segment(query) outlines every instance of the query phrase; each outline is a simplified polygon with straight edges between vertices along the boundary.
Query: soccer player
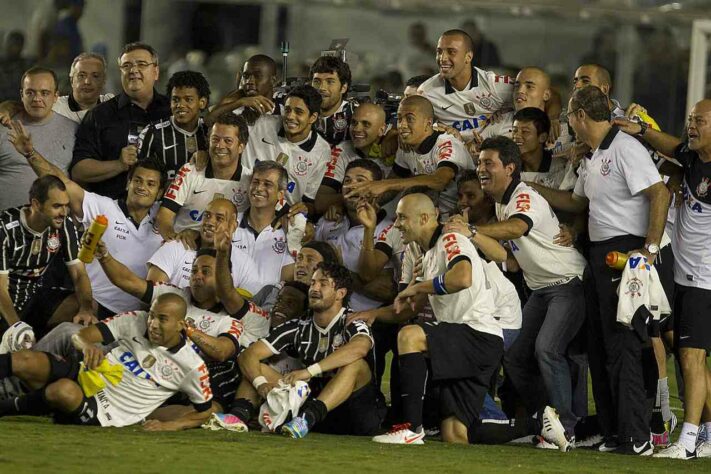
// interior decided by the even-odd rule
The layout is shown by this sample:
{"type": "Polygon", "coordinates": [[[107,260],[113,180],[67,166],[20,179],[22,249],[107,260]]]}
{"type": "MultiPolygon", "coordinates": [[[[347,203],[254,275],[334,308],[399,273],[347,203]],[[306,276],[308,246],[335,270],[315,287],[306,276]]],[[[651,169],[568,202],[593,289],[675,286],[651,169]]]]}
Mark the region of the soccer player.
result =
{"type": "Polygon", "coordinates": [[[238,88],[229,93],[211,110],[206,119],[209,123],[222,114],[228,112],[241,113],[246,108],[253,108],[264,114],[280,115],[282,105],[275,94],[274,88],[277,83],[277,63],[270,57],[260,53],[249,58],[244,64],[238,88]]]}
{"type": "Polygon", "coordinates": [[[141,422],[158,407],[176,393],[184,392],[195,407],[185,416],[167,421],[151,420],[144,423],[143,428],[149,431],[172,431],[198,427],[212,414],[212,395],[208,380],[207,367],[195,350],[183,339],[182,332],[186,327],[186,302],[179,294],[164,294],[153,303],[149,311],[125,313],[81,330],[72,340],[76,349],[83,354],[83,366],[92,371],[106,360],[109,365],[119,365],[122,370],[120,381],[115,384],[109,382],[90,398],[85,395],[77,377],[82,368],[78,357],[66,359],[42,352],[24,351],[0,355],[0,379],[13,374],[34,390],[31,393],[0,402],[0,415],[40,415],[52,412],[57,423],[69,424],[123,427],[141,422]],[[98,344],[117,343],[105,356],[98,344]]]}
{"type": "Polygon", "coordinates": [[[412,95],[421,95],[423,94],[419,91],[419,87],[430,78],[426,75],[417,75],[419,76],[414,76],[407,80],[405,84],[405,88],[403,92],[403,98],[406,98],[412,95]]]}
{"type": "Polygon", "coordinates": [[[560,230],[559,223],[546,200],[520,180],[521,159],[519,149],[513,141],[504,136],[483,140],[478,170],[482,190],[496,201],[496,214],[499,222],[477,226],[476,231],[498,240],[510,241],[512,250],[531,293],[523,309],[523,325],[517,339],[505,355],[504,368],[531,415],[547,405],[547,400],[558,411],[568,435],[572,437],[577,419],[572,410],[572,389],[567,354],[568,347],[582,325],[585,317],[582,276],[586,264],[584,258],[573,248],[553,243],[560,230]],[[539,385],[539,375],[543,380],[545,392],[535,390],[539,385]]]}
{"type": "Polygon", "coordinates": [[[606,441],[599,449],[635,455],[650,455],[653,450],[650,440],[651,403],[647,404],[650,370],[645,366],[655,364],[653,351],[632,331],[617,323],[618,285],[619,272],[605,265],[605,256],[612,251],[627,253],[639,252],[652,264],[659,251],[669,202],[669,195],[645,148],[634,138],[611,126],[607,96],[597,87],[589,86],[574,91],[568,105],[569,123],[578,137],[594,151],[591,157],[583,161],[573,193],[533,185],[555,208],[571,212],[581,212],[589,207],[588,229],[591,242],[589,260],[593,278],[591,282],[599,307],[598,311],[590,311],[591,341],[588,345],[591,372],[598,415],[606,441]],[[598,358],[607,361],[607,375],[604,366],[598,368],[592,363],[598,358]]]}
{"type": "Polygon", "coordinates": [[[30,205],[6,209],[0,215],[0,242],[2,246],[0,264],[0,311],[6,325],[13,325],[22,321],[33,327],[38,333],[43,334],[46,326],[62,320],[68,312],[75,322],[86,324],[96,321],[92,307],[91,285],[83,263],[78,258],[78,231],[68,217],[69,199],[66,187],[60,179],[54,176],[45,176],[34,180],[29,192],[30,205]],[[42,277],[56,258],[62,258],[76,290],[72,295],[63,290],[54,290],[44,287],[42,277]]]}
{"type": "Polygon", "coordinates": [[[460,132],[464,140],[468,142],[488,124],[489,117],[497,111],[504,112],[512,108],[513,82],[512,78],[479,69],[473,65],[474,51],[472,38],[464,30],[447,30],[440,36],[437,46],[436,59],[440,72],[422,84],[418,90],[434,105],[434,113],[437,121],[454,128],[460,132]]]}
{"type": "Polygon", "coordinates": [[[672,242],[675,259],[674,336],[684,380],[684,421],[678,441],[654,456],[678,459],[711,457],[711,414],[707,411],[711,394],[710,374],[706,362],[707,352],[711,350],[710,335],[706,318],[711,307],[711,276],[708,266],[699,264],[709,255],[708,235],[711,230],[710,214],[711,210],[711,108],[711,101],[707,99],[697,102],[692,109],[687,126],[688,143],[682,143],[679,139],[633,122],[618,119],[613,122],[627,133],[643,137],[645,141],[664,156],[669,156],[682,164],[684,171],[684,201],[678,211],[672,242]],[[699,434],[702,422],[707,433],[704,439],[699,434]]]}
{"type": "MultiPolygon", "coordinates": [[[[313,129],[321,107],[322,96],[312,86],[302,86],[293,89],[286,97],[284,111],[281,117],[263,115],[257,118],[249,127],[249,133],[252,138],[246,146],[243,158],[245,167],[252,169],[257,161],[276,161],[286,168],[289,178],[285,202],[291,207],[300,202],[305,203],[313,215],[313,204],[320,189],[322,180],[330,157],[330,145],[313,129]]],[[[329,188],[328,192],[335,192],[329,188]]]]}
{"type": "Polygon", "coordinates": [[[456,207],[456,185],[455,178],[460,170],[471,169],[473,165],[471,158],[461,141],[451,135],[433,130],[434,113],[432,104],[422,96],[411,96],[401,102],[398,111],[398,135],[401,143],[409,148],[405,150],[402,146],[398,149],[390,178],[375,182],[355,183],[350,186],[344,197],[355,195],[377,198],[384,194],[392,200],[393,194],[415,186],[424,186],[439,193],[439,208],[442,215],[452,214],[456,207]]]}
{"type": "Polygon", "coordinates": [[[311,430],[334,434],[371,435],[379,428],[381,420],[376,401],[377,395],[368,360],[373,346],[373,341],[368,326],[362,321],[346,324],[348,298],[352,283],[348,269],[331,262],[322,262],[314,273],[309,291],[309,312],[302,318],[289,321],[273,329],[267,337],[253,344],[237,358],[244,377],[231,411],[247,421],[261,398],[265,399],[280,379],[287,383],[293,383],[300,380],[308,382],[313,395],[304,404],[299,415],[282,426],[282,433],[293,438],[303,438],[311,430]],[[295,357],[306,367],[282,375],[261,361],[282,353],[295,357]]]}
{"type": "Polygon", "coordinates": [[[247,143],[249,135],[248,128],[244,118],[228,113],[220,116],[212,126],[209,139],[209,161],[205,169],[198,170],[196,165],[188,162],[179,170],[175,178],[166,191],[156,220],[157,228],[166,241],[178,240],[192,249],[197,249],[196,240],[199,234],[200,223],[205,209],[212,200],[218,197],[223,197],[233,202],[240,212],[248,207],[248,189],[251,176],[245,167],[241,156],[247,143]]]}
{"type": "Polygon", "coordinates": [[[168,173],[168,178],[172,181],[177,171],[188,162],[197,151],[207,152],[208,148],[208,138],[209,130],[200,116],[202,111],[206,109],[209,102],[210,90],[208,82],[201,73],[192,71],[180,71],[171,76],[166,87],[166,91],[171,103],[171,116],[166,120],[152,123],[140,132],[137,146],[139,159],[152,155],[160,158],[168,173]]]}
{"type": "Polygon", "coordinates": [[[395,226],[400,230],[404,244],[416,243],[423,249],[421,281],[416,281],[414,271],[402,278],[410,285],[398,294],[392,306],[356,314],[357,319],[398,323],[412,318],[424,304],[424,297],[428,298],[437,321],[433,323],[404,326],[398,333],[398,346],[403,410],[406,424],[394,426],[389,433],[373,438],[375,442],[400,444],[423,444],[424,432],[422,425],[423,396],[428,373],[439,393],[442,438],[446,442],[466,443],[468,439],[467,430],[478,416],[493,375],[498,366],[503,350],[502,332],[494,317],[495,308],[492,291],[487,288],[481,260],[472,244],[461,235],[453,233],[444,234],[437,220],[438,213],[432,200],[424,194],[408,194],[398,204],[395,226]],[[431,368],[428,372],[428,357],[431,368]]]}
{"type": "MultiPolygon", "coordinates": [[[[159,248],[162,238],[155,232],[154,223],[158,208],[157,200],[161,197],[166,183],[165,171],[160,163],[153,159],[141,160],[128,173],[127,194],[125,198],[115,200],[86,191],[67,177],[63,172],[38,153],[29,154],[34,149],[32,137],[17,123],[13,131],[13,143],[20,153],[28,156],[28,162],[38,176],[52,175],[57,177],[65,184],[69,198],[69,204],[73,215],[88,229],[94,219],[99,215],[107,216],[110,225],[103,237],[109,248],[117,257],[135,273],[143,277],[147,276],[145,262],[159,248]]],[[[141,302],[122,292],[109,282],[98,264],[95,260],[87,266],[87,273],[92,285],[93,296],[98,304],[98,319],[139,308],[141,302]]]]}
{"type": "MultiPolygon", "coordinates": [[[[147,279],[156,282],[167,282],[180,288],[184,288],[190,286],[190,279],[191,269],[196,256],[197,250],[214,248],[214,236],[219,226],[236,221],[236,210],[232,202],[224,198],[218,198],[209,203],[204,212],[200,229],[200,234],[196,242],[196,249],[187,248],[181,241],[165,242],[150,258],[147,262],[148,270],[147,279]]],[[[257,265],[248,255],[238,249],[233,249],[232,274],[236,286],[253,294],[261,289],[261,283],[254,271],[257,265]]]]}
{"type": "Polygon", "coordinates": [[[353,102],[343,99],[351,83],[351,72],[348,64],[338,57],[322,56],[317,59],[311,67],[309,73],[311,84],[323,96],[316,128],[331,146],[335,145],[349,139],[349,126],[353,112],[353,102]]]}
{"type": "Polygon", "coordinates": [[[279,202],[283,202],[288,182],[287,172],[280,163],[272,161],[259,161],[254,166],[249,187],[249,208],[237,215],[237,225],[232,238],[233,247],[246,253],[258,265],[254,270],[262,286],[292,279],[294,262],[287,244],[286,232],[283,227],[276,228],[272,227],[278,222],[276,207],[279,202]]]}

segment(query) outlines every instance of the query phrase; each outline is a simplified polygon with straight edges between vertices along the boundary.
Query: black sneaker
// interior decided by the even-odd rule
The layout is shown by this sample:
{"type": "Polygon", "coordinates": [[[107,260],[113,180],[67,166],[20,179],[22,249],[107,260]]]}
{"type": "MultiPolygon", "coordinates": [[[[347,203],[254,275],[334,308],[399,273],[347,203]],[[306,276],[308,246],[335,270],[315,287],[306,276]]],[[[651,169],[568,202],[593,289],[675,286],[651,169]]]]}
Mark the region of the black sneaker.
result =
{"type": "Polygon", "coordinates": [[[646,441],[641,443],[630,442],[622,444],[619,448],[614,451],[615,453],[619,454],[639,456],[652,456],[654,449],[654,447],[650,441],[646,441]]]}
{"type": "Polygon", "coordinates": [[[603,442],[599,445],[598,450],[601,452],[611,452],[615,451],[620,448],[620,444],[616,436],[613,436],[604,438],[603,442]]]}

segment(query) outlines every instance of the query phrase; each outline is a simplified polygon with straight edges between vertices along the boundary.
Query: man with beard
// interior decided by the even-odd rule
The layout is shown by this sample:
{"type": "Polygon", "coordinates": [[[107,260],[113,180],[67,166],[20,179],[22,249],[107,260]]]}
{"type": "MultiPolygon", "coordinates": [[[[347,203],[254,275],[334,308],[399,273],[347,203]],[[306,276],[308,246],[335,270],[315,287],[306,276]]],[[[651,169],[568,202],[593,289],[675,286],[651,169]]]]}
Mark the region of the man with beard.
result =
{"type": "Polygon", "coordinates": [[[317,59],[311,67],[309,74],[311,85],[318,90],[322,97],[322,101],[316,128],[331,146],[335,145],[349,139],[349,126],[353,112],[353,103],[344,99],[351,82],[351,72],[348,64],[338,57],[328,56],[322,56],[317,59]]]}
{"type": "Polygon", "coordinates": [[[112,198],[119,198],[124,193],[127,170],[138,161],[138,150],[137,145],[139,132],[149,123],[166,119],[170,116],[170,106],[169,99],[155,91],[154,86],[159,77],[158,54],[152,47],[143,43],[130,43],[125,46],[118,63],[120,69],[123,92],[116,97],[96,106],[87,113],[78,129],[71,167],[71,176],[73,180],[87,184],[87,190],[112,198]]]}

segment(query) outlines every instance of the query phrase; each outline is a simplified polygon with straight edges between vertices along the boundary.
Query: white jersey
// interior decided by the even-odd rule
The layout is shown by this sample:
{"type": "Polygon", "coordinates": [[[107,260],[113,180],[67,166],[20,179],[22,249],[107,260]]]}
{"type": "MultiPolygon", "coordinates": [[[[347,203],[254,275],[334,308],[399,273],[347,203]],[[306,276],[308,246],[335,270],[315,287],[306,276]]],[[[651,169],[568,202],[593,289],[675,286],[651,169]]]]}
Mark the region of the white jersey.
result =
{"type": "Polygon", "coordinates": [[[108,384],[94,396],[98,407],[97,418],[102,426],[112,426],[119,427],[131,425],[142,421],[157,408],[177,392],[186,394],[196,410],[200,412],[210,409],[212,397],[207,366],[195,350],[182,339],[177,346],[170,348],[154,345],[147,337],[147,323],[148,313],[144,311],[124,313],[100,322],[96,326],[102,334],[104,345],[117,341],[118,345],[106,355],[108,363],[123,366],[123,377],[117,385],[108,384]]]}
{"type": "Polygon", "coordinates": [[[331,158],[328,164],[323,179],[323,184],[331,187],[340,192],[348,165],[352,162],[358,159],[367,159],[377,164],[383,173],[383,177],[387,177],[393,167],[388,165],[383,160],[367,157],[361,152],[354,147],[351,141],[345,141],[331,147],[331,158]]]}
{"type": "Polygon", "coordinates": [[[472,77],[470,82],[464,90],[460,91],[455,90],[448,81],[437,74],[421,84],[418,90],[432,103],[437,121],[457,129],[466,141],[470,141],[473,137],[473,132],[481,133],[488,123],[488,119],[494,112],[501,111],[505,112],[513,109],[513,93],[514,79],[508,76],[502,76],[490,71],[485,71],[472,66],[472,77]]]}
{"type": "Polygon", "coordinates": [[[711,247],[709,239],[711,235],[711,163],[703,162],[696,152],[689,150],[686,144],[681,144],[675,151],[674,158],[681,163],[684,169],[684,180],[683,187],[684,201],[678,210],[675,223],[672,242],[675,261],[675,282],[680,285],[700,288],[711,290],[711,247]]]}
{"type": "Polygon", "coordinates": [[[249,140],[242,157],[245,167],[251,170],[258,161],[277,161],[286,168],[289,178],[286,196],[287,203],[291,205],[301,201],[308,202],[313,202],[323,179],[331,155],[330,146],[317,132],[312,130],[308,137],[301,143],[292,143],[285,136],[282,124],[282,118],[277,116],[261,116],[249,129],[249,140]]]}
{"type": "Polygon", "coordinates": [[[251,258],[253,262],[259,262],[252,268],[252,272],[256,274],[261,286],[272,285],[281,281],[281,275],[282,267],[294,263],[294,259],[289,251],[285,233],[283,228],[273,229],[270,224],[259,233],[249,225],[247,212],[238,214],[237,219],[239,224],[232,236],[232,246],[246,254],[251,258]]]}
{"type": "MultiPolygon", "coordinates": [[[[199,308],[193,304],[192,294],[189,288],[180,289],[167,283],[155,283],[149,287],[144,299],[145,303],[153,302],[161,295],[167,293],[174,293],[183,297],[188,304],[185,321],[192,327],[212,337],[226,337],[232,341],[235,346],[235,356],[237,355],[241,347],[247,347],[254,341],[266,336],[269,331],[269,315],[259,311],[249,311],[251,303],[245,303],[243,311],[235,315],[229,315],[220,303],[209,310],[199,308]]],[[[193,344],[197,352],[206,359],[197,346],[193,344]]]]}
{"type": "MultiPolygon", "coordinates": [[[[111,255],[142,279],[146,278],[147,270],[145,263],[158,249],[163,239],[154,227],[159,204],[155,203],[141,222],[137,224],[129,215],[125,200],[116,200],[89,192],[85,192],[82,207],[83,216],[82,223],[87,230],[97,215],[105,215],[108,220],[108,226],[102,239],[111,255]]],[[[97,302],[115,314],[138,309],[143,307],[138,299],[116,287],[108,278],[98,261],[94,259],[86,268],[92,288],[92,295],[97,302]]]]}
{"type": "MultiPolygon", "coordinates": [[[[346,215],[338,222],[331,221],[321,218],[316,226],[314,240],[327,242],[340,250],[344,266],[352,272],[357,273],[364,232],[364,227],[359,224],[355,226],[346,215]]],[[[354,311],[363,311],[383,306],[382,302],[375,300],[357,292],[353,292],[350,298],[349,307],[354,311]]],[[[382,211],[377,214],[379,218],[374,233],[374,239],[386,229],[392,226],[393,222],[385,217],[386,212],[382,211]]],[[[384,267],[389,269],[393,267],[391,262],[384,267]]]]}
{"type": "Polygon", "coordinates": [[[463,324],[467,324],[475,330],[502,337],[502,330],[495,318],[496,308],[494,298],[494,293],[483,269],[484,263],[473,244],[460,234],[454,233],[442,234],[442,225],[438,227],[430,242],[431,248],[425,252],[422,262],[423,280],[430,280],[444,273],[460,261],[467,260],[471,263],[472,271],[471,286],[460,291],[446,295],[429,294],[428,298],[437,321],[463,324]]]}
{"type": "MultiPolygon", "coordinates": [[[[52,108],[53,111],[79,124],[90,109],[82,110],[71,94],[66,96],[60,96],[54,104],[52,108]]],[[[100,94],[98,103],[102,103],[114,97],[112,93],[100,94]]]]}
{"type": "Polygon", "coordinates": [[[448,214],[454,212],[457,206],[457,193],[456,176],[463,170],[473,169],[473,162],[471,157],[461,141],[449,134],[435,132],[423,141],[417,149],[412,151],[405,151],[398,149],[393,170],[394,175],[401,178],[405,178],[415,175],[431,175],[440,167],[449,167],[454,171],[455,177],[439,195],[439,209],[442,214],[448,214]]]}
{"type": "Polygon", "coordinates": [[[503,273],[494,261],[483,261],[483,266],[487,281],[493,291],[496,310],[494,316],[499,325],[503,329],[520,329],[522,324],[522,310],[521,303],[516,288],[513,284],[503,273]]]}
{"type": "Polygon", "coordinates": [[[249,205],[249,189],[251,178],[251,172],[243,169],[241,159],[234,175],[229,180],[215,179],[211,161],[204,170],[198,171],[193,164],[188,163],[179,169],[164,195],[162,205],[176,213],[174,229],[177,232],[187,229],[199,230],[200,224],[204,211],[212,200],[220,197],[233,201],[238,211],[244,211],[249,205]]]}
{"type": "Polygon", "coordinates": [[[536,183],[549,188],[569,191],[573,189],[577,180],[577,176],[569,161],[559,157],[554,157],[551,151],[544,150],[542,159],[538,171],[521,171],[520,176],[521,181],[536,183]]]}
{"type": "MultiPolygon", "coordinates": [[[[190,286],[190,279],[192,268],[197,252],[191,249],[186,249],[182,243],[178,241],[166,242],[148,259],[147,263],[155,266],[167,275],[169,283],[179,288],[186,288],[190,286]]],[[[233,248],[231,256],[231,273],[234,286],[245,290],[255,295],[263,286],[254,271],[256,264],[248,255],[238,249],[233,248]]]]}
{"type": "Polygon", "coordinates": [[[515,113],[513,110],[502,115],[500,119],[496,123],[488,122],[485,124],[479,133],[482,139],[491,138],[497,136],[504,136],[511,139],[513,135],[513,117],[515,113]]]}
{"type": "Polygon", "coordinates": [[[593,152],[592,157],[583,159],[579,169],[579,177],[574,189],[574,194],[589,199],[589,218],[588,225],[590,240],[594,242],[603,241],[617,236],[630,235],[645,237],[647,233],[649,217],[649,201],[642,191],[657,183],[661,182],[661,178],[646,149],[639,141],[615,127],[614,126],[603,140],[598,149],[593,152]]]}
{"type": "Polygon", "coordinates": [[[534,290],[565,283],[577,277],[581,279],[586,263],[582,255],[573,247],[567,247],[554,243],[555,236],[560,233],[560,223],[547,201],[532,188],[522,182],[513,181],[506,190],[501,203],[494,204],[498,221],[504,221],[515,217],[527,223],[528,229],[522,237],[510,241],[513,254],[520,266],[527,285],[534,290]]]}

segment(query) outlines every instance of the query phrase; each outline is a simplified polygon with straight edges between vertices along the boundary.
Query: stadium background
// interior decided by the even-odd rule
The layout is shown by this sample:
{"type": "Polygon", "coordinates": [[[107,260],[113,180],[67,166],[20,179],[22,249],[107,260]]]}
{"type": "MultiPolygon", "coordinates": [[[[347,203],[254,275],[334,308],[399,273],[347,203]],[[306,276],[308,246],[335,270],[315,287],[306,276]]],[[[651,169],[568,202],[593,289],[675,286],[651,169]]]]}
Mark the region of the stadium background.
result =
{"type": "MultiPolygon", "coordinates": [[[[679,135],[689,105],[711,94],[711,0],[536,0],[532,1],[318,0],[265,1],[87,0],[79,24],[85,49],[103,52],[110,60],[108,91],[118,89],[118,71],[113,61],[124,43],[141,39],[153,45],[161,54],[162,84],[174,70],[197,69],[207,74],[213,89],[213,101],[232,88],[243,60],[257,51],[281,58],[280,43],[289,40],[289,76],[305,76],[305,69],[334,38],[351,38],[346,48],[356,83],[368,84],[372,93],[381,88],[397,95],[412,71],[404,59],[411,58],[416,65],[424,54],[410,43],[412,24],[421,23],[426,30],[426,40],[433,45],[440,31],[471,21],[498,51],[500,63],[487,68],[511,73],[526,65],[538,65],[549,71],[565,101],[572,72],[583,61],[599,62],[615,72],[613,96],[624,104],[634,101],[644,104],[663,129],[679,135]]],[[[680,467],[674,461],[622,458],[579,449],[564,456],[557,452],[541,452],[529,446],[448,446],[437,442],[415,449],[374,445],[367,439],[347,439],[316,435],[297,441],[256,434],[209,433],[198,430],[181,433],[145,433],[138,427],[118,429],[55,426],[43,419],[4,419],[0,431],[0,472],[220,472],[249,471],[272,472],[354,472],[461,472],[465,471],[584,472],[642,472],[667,471],[680,467]]],[[[0,18],[0,36],[19,29],[30,41],[32,22],[52,14],[53,0],[4,1],[0,18]]],[[[70,63],[58,51],[50,65],[66,77],[70,63]]],[[[708,472],[708,463],[696,462],[683,465],[687,472],[708,472]]],[[[672,407],[681,415],[679,400],[672,398],[672,407]]],[[[670,393],[677,394],[674,378],[670,375],[670,393]]]]}

